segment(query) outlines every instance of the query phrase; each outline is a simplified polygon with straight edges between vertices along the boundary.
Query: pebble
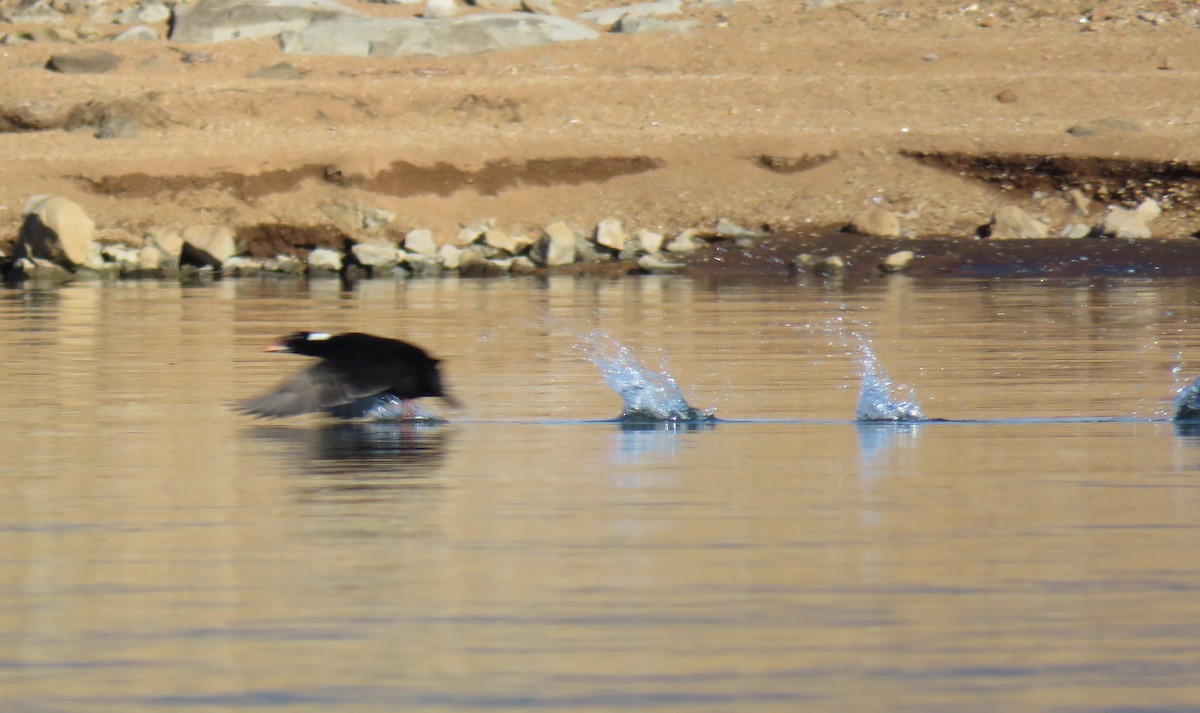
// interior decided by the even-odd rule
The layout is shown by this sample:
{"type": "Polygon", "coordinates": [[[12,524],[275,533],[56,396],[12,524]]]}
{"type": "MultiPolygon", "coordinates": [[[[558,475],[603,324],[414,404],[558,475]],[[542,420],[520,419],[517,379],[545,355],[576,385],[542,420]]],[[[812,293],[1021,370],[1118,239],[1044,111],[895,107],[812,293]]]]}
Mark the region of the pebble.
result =
{"type": "Polygon", "coordinates": [[[996,239],[1019,239],[1044,238],[1048,236],[1048,226],[1041,222],[1031,217],[1022,209],[1013,205],[1008,205],[997,209],[993,214],[990,222],[980,230],[980,236],[996,239]]]}
{"type": "Polygon", "coordinates": [[[116,70],[119,64],[119,57],[112,53],[96,49],[85,49],[72,52],[52,55],[46,66],[50,70],[65,74],[107,73],[116,70]]]}
{"type": "Polygon", "coordinates": [[[910,250],[902,250],[888,255],[879,266],[880,271],[887,273],[896,273],[904,270],[915,257],[915,253],[910,250]]]}
{"type": "Polygon", "coordinates": [[[882,237],[901,237],[901,227],[898,217],[890,211],[876,206],[865,210],[854,216],[848,227],[848,231],[860,235],[882,237]]]}

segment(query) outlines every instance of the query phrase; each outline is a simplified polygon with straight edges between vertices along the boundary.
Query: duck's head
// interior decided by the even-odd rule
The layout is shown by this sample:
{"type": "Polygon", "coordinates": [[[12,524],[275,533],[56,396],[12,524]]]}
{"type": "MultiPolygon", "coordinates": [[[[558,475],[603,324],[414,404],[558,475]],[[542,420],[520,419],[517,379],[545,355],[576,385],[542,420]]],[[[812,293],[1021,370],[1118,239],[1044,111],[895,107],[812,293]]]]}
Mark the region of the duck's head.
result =
{"type": "Polygon", "coordinates": [[[330,339],[332,335],[328,333],[318,332],[301,331],[287,335],[265,346],[263,351],[305,354],[311,353],[316,346],[330,339]]]}

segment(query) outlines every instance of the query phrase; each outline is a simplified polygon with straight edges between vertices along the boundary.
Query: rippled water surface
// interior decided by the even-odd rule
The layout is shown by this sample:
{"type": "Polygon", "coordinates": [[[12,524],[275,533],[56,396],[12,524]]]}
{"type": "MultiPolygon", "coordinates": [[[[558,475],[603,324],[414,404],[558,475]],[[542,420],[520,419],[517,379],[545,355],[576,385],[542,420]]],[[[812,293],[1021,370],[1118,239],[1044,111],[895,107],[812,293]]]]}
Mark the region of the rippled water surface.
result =
{"type": "Polygon", "coordinates": [[[1173,391],[1200,374],[1200,282],[915,282],[893,277],[868,286],[719,286],[677,278],[610,281],[587,280],[370,282],[344,293],[333,283],[233,281],[193,287],[141,282],[0,293],[0,490],[0,710],[24,713],[155,711],[1200,711],[1200,436],[1165,420],[1173,391]],[[316,417],[264,423],[233,414],[227,404],[264,390],[307,362],[259,350],[266,341],[296,329],[359,330],[411,339],[445,360],[446,379],[467,407],[442,425],[332,423],[316,417]],[[599,333],[655,372],[670,375],[692,407],[716,410],[719,423],[655,428],[606,423],[623,405],[587,352],[599,333]],[[864,344],[906,400],[934,423],[854,424],[865,369],[864,344]]]}

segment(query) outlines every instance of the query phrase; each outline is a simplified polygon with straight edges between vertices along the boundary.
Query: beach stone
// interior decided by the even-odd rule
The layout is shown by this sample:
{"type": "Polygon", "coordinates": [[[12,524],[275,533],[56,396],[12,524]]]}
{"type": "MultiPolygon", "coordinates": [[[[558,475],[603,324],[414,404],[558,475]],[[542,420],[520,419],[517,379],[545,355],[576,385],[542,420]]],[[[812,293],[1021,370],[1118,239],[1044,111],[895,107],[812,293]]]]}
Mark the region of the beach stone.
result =
{"type": "Polygon", "coordinates": [[[597,224],[594,234],[595,244],[620,252],[629,238],[622,225],[620,220],[613,218],[606,218],[597,224]]]}
{"type": "Polygon", "coordinates": [[[542,234],[533,245],[531,256],[535,262],[548,266],[557,266],[575,263],[577,256],[576,234],[566,223],[559,221],[546,226],[542,234]]]}
{"type": "Polygon", "coordinates": [[[846,269],[846,264],[844,259],[837,255],[831,255],[816,261],[813,267],[814,271],[817,275],[830,277],[840,275],[844,273],[846,269]]]}
{"type": "Polygon", "coordinates": [[[1010,205],[999,208],[994,212],[990,222],[981,230],[981,236],[996,239],[1019,239],[1044,238],[1048,236],[1048,227],[1042,222],[1032,218],[1023,210],[1017,206],[1010,205]]]}
{"type": "Polygon", "coordinates": [[[461,254],[458,270],[461,277],[495,277],[505,274],[505,270],[490,261],[472,246],[463,250],[461,254]]]}
{"type": "Polygon", "coordinates": [[[537,264],[527,255],[521,255],[513,257],[509,267],[509,272],[513,274],[526,275],[535,273],[538,268],[537,264]]]}
{"type": "Polygon", "coordinates": [[[427,0],[425,8],[421,16],[426,19],[442,19],[452,17],[459,14],[459,8],[455,0],[427,0]]]}
{"type": "Polygon", "coordinates": [[[235,256],[222,263],[221,268],[222,273],[229,276],[248,276],[257,274],[263,271],[265,265],[262,261],[246,256],[235,256]]]}
{"type": "Polygon", "coordinates": [[[1132,210],[1118,207],[1111,207],[1101,223],[1100,232],[1104,237],[1127,239],[1142,239],[1152,237],[1152,232],[1148,224],[1161,214],[1161,209],[1156,202],[1150,199],[1146,199],[1136,208],[1132,210]]]}
{"type": "Polygon", "coordinates": [[[731,239],[751,238],[750,239],[760,238],[764,236],[763,232],[746,228],[732,221],[725,218],[719,218],[715,227],[715,235],[720,238],[731,239]]]}
{"type": "Polygon", "coordinates": [[[327,248],[315,248],[309,254],[307,258],[307,262],[309,270],[336,272],[340,271],[343,265],[342,255],[338,251],[327,248]]]}
{"type": "Polygon", "coordinates": [[[54,9],[46,0],[37,0],[33,2],[23,2],[14,7],[4,10],[0,17],[4,21],[11,24],[18,24],[22,25],[31,24],[61,23],[65,21],[63,14],[54,9]]]}
{"type": "Polygon", "coordinates": [[[1083,192],[1075,188],[1073,188],[1067,191],[1067,198],[1074,210],[1079,215],[1086,215],[1089,213],[1092,201],[1083,192]]]}
{"type": "Polygon", "coordinates": [[[700,249],[703,245],[695,238],[700,232],[692,227],[682,232],[665,245],[666,252],[677,253],[691,252],[700,249]]]}
{"type": "Polygon", "coordinates": [[[330,15],[318,17],[302,28],[283,32],[280,45],[285,53],[309,55],[393,57],[424,56],[439,57],[476,54],[563,42],[596,39],[600,34],[584,25],[555,16],[526,13],[480,14],[444,19],[400,18],[368,18],[345,15],[330,15]]]}
{"type": "Polygon", "coordinates": [[[661,252],[663,248],[665,240],[665,236],[661,233],[642,228],[635,231],[634,239],[638,242],[641,249],[647,253],[653,254],[661,252]]]}
{"type": "Polygon", "coordinates": [[[511,255],[517,255],[531,248],[534,242],[530,237],[522,235],[511,235],[504,231],[496,228],[490,228],[484,232],[482,242],[486,245],[511,255]]]}
{"type": "Polygon", "coordinates": [[[580,233],[575,233],[576,251],[576,262],[582,262],[593,263],[606,262],[612,259],[615,253],[608,249],[598,245],[589,237],[580,233]]]}
{"type": "Polygon", "coordinates": [[[433,236],[432,231],[428,229],[414,229],[407,233],[403,242],[403,246],[406,251],[420,255],[427,256],[435,256],[438,252],[438,246],[433,236]]]}
{"type": "Polygon", "coordinates": [[[464,248],[451,245],[444,245],[438,249],[437,254],[444,268],[450,270],[457,270],[461,264],[464,248]]]}
{"type": "Polygon", "coordinates": [[[612,32],[622,34],[639,34],[662,33],[683,34],[691,31],[700,26],[700,22],[696,20],[680,20],[672,21],[649,17],[640,17],[627,15],[618,20],[611,28],[612,32]]]}
{"type": "Polygon", "coordinates": [[[71,52],[52,55],[46,65],[46,69],[65,74],[91,74],[112,72],[118,68],[119,62],[119,56],[103,50],[93,49],[84,49],[71,52]]]}
{"type": "Polygon", "coordinates": [[[120,273],[128,273],[141,269],[142,265],[141,254],[141,249],[119,244],[111,244],[100,246],[100,255],[104,261],[116,265],[120,273]]]}
{"type": "MultiPolygon", "coordinates": [[[[399,264],[402,258],[396,245],[390,241],[370,241],[357,243],[351,247],[351,252],[359,264],[375,269],[393,267],[399,264]]],[[[406,236],[406,245],[409,240],[406,236]]]]}
{"type": "Polygon", "coordinates": [[[182,3],[176,5],[172,28],[169,39],[174,42],[199,44],[277,36],[285,32],[302,31],[317,17],[358,18],[357,12],[332,0],[200,0],[190,6],[182,3]]]}
{"type": "Polygon", "coordinates": [[[658,254],[647,254],[637,258],[637,264],[639,268],[653,274],[666,274],[676,272],[684,268],[683,264],[670,261],[658,254]]]}
{"type": "Polygon", "coordinates": [[[84,264],[96,249],[94,223],[81,206],[69,199],[59,196],[37,195],[27,201],[23,211],[23,221],[19,232],[17,255],[48,260],[67,268],[72,268],[84,264]]]}
{"type": "Polygon", "coordinates": [[[1071,126],[1067,129],[1067,133],[1078,138],[1090,138],[1121,133],[1140,132],[1140,127],[1132,121],[1116,118],[1103,118],[1071,126]]]}
{"type": "Polygon", "coordinates": [[[887,256],[879,266],[880,271],[887,273],[894,273],[904,271],[915,257],[915,253],[910,250],[901,250],[893,253],[887,256]]]}
{"type": "Polygon", "coordinates": [[[1092,230],[1088,225],[1077,223],[1069,223],[1059,232],[1059,237],[1063,238],[1074,239],[1086,238],[1091,234],[1092,230]]]}
{"type": "Polygon", "coordinates": [[[181,263],[218,268],[226,261],[238,253],[233,230],[224,226],[202,225],[193,225],[183,229],[180,234],[183,244],[181,255],[181,263]]]}
{"type": "Polygon", "coordinates": [[[303,79],[304,73],[289,63],[287,62],[281,62],[274,65],[258,70],[247,75],[247,78],[254,79],[283,80],[287,80],[291,81],[303,79]]]}
{"type": "Polygon", "coordinates": [[[1019,98],[1016,92],[1011,89],[1004,89],[997,94],[995,98],[1000,104],[1011,104],[1017,102],[1019,98]]]}
{"type": "Polygon", "coordinates": [[[495,225],[495,220],[491,218],[485,218],[471,223],[462,225],[451,243],[461,248],[479,241],[483,239],[485,233],[495,225]]]}
{"type": "Polygon", "coordinates": [[[478,8],[490,12],[514,12],[520,10],[522,5],[521,0],[474,0],[468,3],[478,8]]]}
{"type": "Polygon", "coordinates": [[[871,207],[859,213],[853,217],[848,227],[848,231],[859,235],[881,237],[901,237],[901,226],[898,218],[893,212],[877,207],[871,207]]]}
{"type": "Polygon", "coordinates": [[[97,139],[137,139],[141,130],[136,119],[126,115],[114,115],[105,117],[101,122],[95,135],[97,139]]]}
{"type": "Polygon", "coordinates": [[[558,15],[558,9],[554,0],[523,0],[520,4],[521,9],[530,13],[545,15],[558,15]]]}
{"type": "Polygon", "coordinates": [[[160,39],[158,31],[154,28],[143,25],[139,25],[130,28],[120,33],[111,39],[116,42],[135,41],[156,41],[160,39]]]}
{"type": "Polygon", "coordinates": [[[298,258],[291,255],[279,255],[262,261],[262,268],[264,271],[289,275],[303,275],[306,271],[306,266],[304,262],[298,258]]]}
{"type": "Polygon", "coordinates": [[[183,248],[183,239],[179,232],[161,228],[152,228],[143,237],[143,244],[157,249],[170,261],[178,267],[183,248]]]}
{"type": "Polygon", "coordinates": [[[646,17],[656,15],[664,15],[677,14],[682,11],[682,0],[660,0],[662,1],[633,4],[610,8],[584,12],[578,14],[579,19],[610,28],[627,16],[636,17],[646,17]]]}

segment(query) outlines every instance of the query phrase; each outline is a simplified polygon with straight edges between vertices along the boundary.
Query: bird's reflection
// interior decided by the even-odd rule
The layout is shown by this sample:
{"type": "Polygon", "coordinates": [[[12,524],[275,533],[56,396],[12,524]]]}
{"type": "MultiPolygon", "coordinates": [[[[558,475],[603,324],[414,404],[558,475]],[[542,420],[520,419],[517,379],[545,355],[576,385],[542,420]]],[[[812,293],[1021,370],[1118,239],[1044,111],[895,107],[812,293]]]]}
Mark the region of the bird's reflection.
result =
{"type": "Polygon", "coordinates": [[[1174,420],[1175,433],[1177,436],[1192,439],[1200,439],[1200,420],[1194,419],[1189,419],[1185,420],[1174,420]]]}
{"type": "Polygon", "coordinates": [[[451,428],[444,422],[394,422],[361,422],[320,424],[316,427],[258,426],[252,430],[252,437],[286,445],[287,458],[294,460],[298,474],[322,477],[309,486],[328,491],[381,491],[438,487],[429,477],[443,465],[451,428]]]}

